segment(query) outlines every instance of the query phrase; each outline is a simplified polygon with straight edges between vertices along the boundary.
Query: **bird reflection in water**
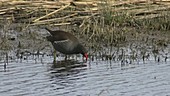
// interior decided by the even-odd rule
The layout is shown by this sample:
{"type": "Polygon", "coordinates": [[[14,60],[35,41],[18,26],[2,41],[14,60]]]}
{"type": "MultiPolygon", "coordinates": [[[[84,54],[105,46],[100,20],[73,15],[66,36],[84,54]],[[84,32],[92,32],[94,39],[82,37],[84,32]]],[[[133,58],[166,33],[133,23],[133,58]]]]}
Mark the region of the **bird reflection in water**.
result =
{"type": "Polygon", "coordinates": [[[51,73],[60,73],[67,72],[69,74],[73,74],[71,73],[75,74],[73,73],[78,73],[82,70],[86,69],[87,68],[87,64],[83,62],[79,62],[78,60],[61,60],[63,61],[58,61],[52,64],[50,64],[50,69],[51,73]]]}
{"type": "Polygon", "coordinates": [[[87,70],[87,64],[85,64],[85,63],[73,60],[65,60],[61,61],[57,61],[57,62],[53,64],[53,63],[47,65],[51,65],[47,68],[49,68],[48,72],[49,71],[48,77],[49,75],[50,79],[53,90],[58,90],[68,88],[69,86],[73,86],[77,84],[77,79],[81,79],[77,77],[79,77],[79,75],[84,75],[85,75],[85,76],[82,77],[86,78],[85,77],[86,75],[85,74],[84,71],[87,70]]]}

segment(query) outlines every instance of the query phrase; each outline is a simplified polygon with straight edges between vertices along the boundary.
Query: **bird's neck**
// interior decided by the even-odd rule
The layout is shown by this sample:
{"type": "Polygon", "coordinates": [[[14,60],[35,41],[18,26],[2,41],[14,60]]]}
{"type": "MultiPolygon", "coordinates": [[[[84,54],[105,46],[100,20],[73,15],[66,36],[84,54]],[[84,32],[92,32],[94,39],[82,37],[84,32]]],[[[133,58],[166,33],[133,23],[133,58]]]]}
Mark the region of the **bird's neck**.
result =
{"type": "Polygon", "coordinates": [[[80,44],[78,44],[76,48],[73,48],[76,50],[74,50],[78,55],[79,53],[83,54],[84,52],[83,53],[84,47],[80,44]]]}

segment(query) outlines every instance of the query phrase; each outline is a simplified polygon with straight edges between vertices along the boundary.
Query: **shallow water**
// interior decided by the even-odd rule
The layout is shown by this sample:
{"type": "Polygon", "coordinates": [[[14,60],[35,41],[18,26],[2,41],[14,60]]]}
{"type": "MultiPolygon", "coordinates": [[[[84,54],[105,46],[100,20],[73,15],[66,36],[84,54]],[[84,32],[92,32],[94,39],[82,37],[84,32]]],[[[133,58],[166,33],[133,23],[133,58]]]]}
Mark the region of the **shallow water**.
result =
{"type": "Polygon", "coordinates": [[[7,66],[6,70],[4,70],[3,63],[0,64],[0,96],[133,96],[170,96],[170,61],[164,62],[162,61],[158,63],[152,60],[148,61],[144,64],[143,63],[135,64],[129,64],[122,66],[120,62],[108,61],[93,61],[85,63],[81,62],[81,59],[77,61],[73,60],[70,60],[66,62],[62,61],[59,62],[55,65],[52,64],[52,58],[48,57],[43,57],[43,64],[41,59],[36,61],[32,60],[24,60],[21,62],[16,61],[10,62],[7,66]]]}

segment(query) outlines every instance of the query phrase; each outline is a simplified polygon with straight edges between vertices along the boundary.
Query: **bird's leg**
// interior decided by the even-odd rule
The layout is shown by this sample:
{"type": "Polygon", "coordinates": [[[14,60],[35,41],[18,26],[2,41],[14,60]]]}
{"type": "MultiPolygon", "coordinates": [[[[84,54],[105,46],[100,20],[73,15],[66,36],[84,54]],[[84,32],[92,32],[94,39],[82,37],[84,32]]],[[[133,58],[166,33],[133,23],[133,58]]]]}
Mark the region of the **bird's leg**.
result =
{"type": "Polygon", "coordinates": [[[56,61],[56,50],[54,50],[53,55],[54,59],[53,62],[55,65],[56,61]]]}
{"type": "Polygon", "coordinates": [[[67,59],[67,55],[65,55],[65,62],[67,59]]]}

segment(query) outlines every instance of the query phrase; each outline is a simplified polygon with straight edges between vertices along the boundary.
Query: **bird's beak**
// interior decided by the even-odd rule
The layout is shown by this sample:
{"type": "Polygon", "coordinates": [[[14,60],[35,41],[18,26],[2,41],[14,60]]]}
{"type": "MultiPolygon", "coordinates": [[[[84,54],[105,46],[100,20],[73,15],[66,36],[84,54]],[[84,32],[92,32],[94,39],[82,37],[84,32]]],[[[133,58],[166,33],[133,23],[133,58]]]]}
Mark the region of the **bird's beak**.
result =
{"type": "Polygon", "coordinates": [[[88,58],[88,54],[86,53],[85,52],[84,57],[86,58],[86,62],[88,58]]]}

